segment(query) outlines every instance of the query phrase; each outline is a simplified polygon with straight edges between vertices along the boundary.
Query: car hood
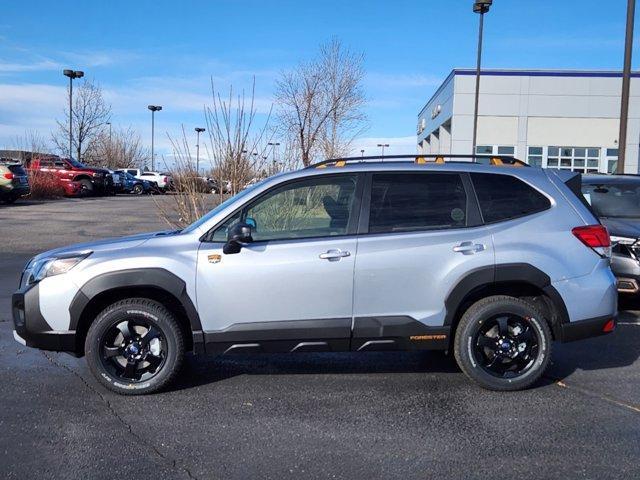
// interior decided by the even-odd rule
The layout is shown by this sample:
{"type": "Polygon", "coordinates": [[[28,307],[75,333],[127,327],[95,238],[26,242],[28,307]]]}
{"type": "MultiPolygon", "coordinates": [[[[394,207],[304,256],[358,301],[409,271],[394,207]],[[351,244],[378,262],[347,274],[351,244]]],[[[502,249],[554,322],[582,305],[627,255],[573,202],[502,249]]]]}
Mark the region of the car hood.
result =
{"type": "Polygon", "coordinates": [[[606,226],[609,231],[610,235],[625,237],[637,238],[640,237],[640,219],[630,218],[624,218],[604,217],[600,219],[605,226],[606,226]]]}
{"type": "Polygon", "coordinates": [[[171,231],[158,231],[117,238],[111,238],[90,242],[80,243],[51,250],[42,253],[33,258],[34,260],[64,254],[87,251],[97,252],[110,251],[135,247],[140,245],[151,238],[172,233],[171,231]]]}

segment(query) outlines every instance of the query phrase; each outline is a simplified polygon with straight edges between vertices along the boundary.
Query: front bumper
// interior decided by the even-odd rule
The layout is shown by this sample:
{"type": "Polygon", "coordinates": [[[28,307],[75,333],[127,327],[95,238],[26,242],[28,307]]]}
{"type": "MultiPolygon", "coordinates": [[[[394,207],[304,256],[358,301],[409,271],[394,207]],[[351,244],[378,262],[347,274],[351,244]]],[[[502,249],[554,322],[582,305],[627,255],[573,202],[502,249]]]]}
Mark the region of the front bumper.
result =
{"type": "Polygon", "coordinates": [[[18,336],[17,341],[29,347],[53,351],[64,351],[76,354],[76,340],[75,331],[53,331],[41,314],[39,303],[39,284],[28,287],[23,287],[12,295],[12,312],[15,332],[14,337],[18,336]]]}

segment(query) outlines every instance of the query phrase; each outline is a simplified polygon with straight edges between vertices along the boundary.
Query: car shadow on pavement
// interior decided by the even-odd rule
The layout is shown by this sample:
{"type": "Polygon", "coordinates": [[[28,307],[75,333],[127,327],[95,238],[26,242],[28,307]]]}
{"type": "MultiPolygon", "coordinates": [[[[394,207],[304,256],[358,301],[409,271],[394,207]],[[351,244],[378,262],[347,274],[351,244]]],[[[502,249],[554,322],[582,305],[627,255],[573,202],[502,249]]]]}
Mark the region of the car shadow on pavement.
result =
{"type": "Polygon", "coordinates": [[[640,326],[634,326],[622,324],[611,334],[584,340],[562,344],[555,342],[551,365],[547,371],[546,377],[554,380],[562,380],[573,374],[577,370],[590,371],[621,368],[633,365],[638,359],[640,355],[640,326]]]}
{"type": "MultiPolygon", "coordinates": [[[[461,373],[452,354],[435,351],[418,352],[368,352],[264,354],[216,356],[187,356],[183,370],[172,390],[183,390],[224,380],[241,375],[296,375],[355,374],[418,373],[461,373]]],[[[634,364],[640,355],[640,326],[621,325],[612,334],[576,342],[562,344],[554,341],[551,365],[545,375],[534,387],[541,387],[570,376],[578,370],[589,371],[627,367],[634,364]]]]}
{"type": "Polygon", "coordinates": [[[182,390],[216,382],[242,375],[287,375],[362,374],[399,373],[460,373],[452,355],[446,355],[442,352],[432,351],[423,352],[382,352],[298,353],[238,355],[218,356],[187,356],[183,370],[181,374],[171,390],[182,390]]]}

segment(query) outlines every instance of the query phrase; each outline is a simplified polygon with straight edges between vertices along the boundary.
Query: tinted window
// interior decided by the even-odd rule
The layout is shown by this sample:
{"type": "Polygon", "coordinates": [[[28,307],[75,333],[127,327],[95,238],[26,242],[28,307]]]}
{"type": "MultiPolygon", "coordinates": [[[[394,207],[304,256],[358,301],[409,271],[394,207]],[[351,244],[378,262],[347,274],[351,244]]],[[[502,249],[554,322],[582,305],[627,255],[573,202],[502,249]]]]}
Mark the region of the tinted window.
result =
{"type": "Polygon", "coordinates": [[[458,174],[414,174],[396,173],[394,174],[374,174],[372,184],[369,230],[370,233],[379,233],[433,229],[453,228],[466,226],[466,196],[462,181],[458,174]]]}
{"type": "Polygon", "coordinates": [[[550,201],[539,192],[520,180],[510,175],[471,173],[471,175],[479,202],[484,221],[490,223],[519,217],[542,211],[550,207],[550,201]]]}

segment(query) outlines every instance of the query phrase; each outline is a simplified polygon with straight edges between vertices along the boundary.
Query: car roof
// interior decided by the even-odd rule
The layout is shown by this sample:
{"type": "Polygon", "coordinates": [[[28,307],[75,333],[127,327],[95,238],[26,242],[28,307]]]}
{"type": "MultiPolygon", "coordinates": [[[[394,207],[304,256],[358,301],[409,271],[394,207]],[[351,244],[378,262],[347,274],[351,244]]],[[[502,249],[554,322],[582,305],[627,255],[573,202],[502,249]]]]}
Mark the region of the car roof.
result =
{"type": "Polygon", "coordinates": [[[600,175],[582,175],[582,182],[586,184],[630,184],[635,183],[640,184],[640,176],[636,175],[623,174],[621,175],[613,175],[604,174],[600,175]]]}

